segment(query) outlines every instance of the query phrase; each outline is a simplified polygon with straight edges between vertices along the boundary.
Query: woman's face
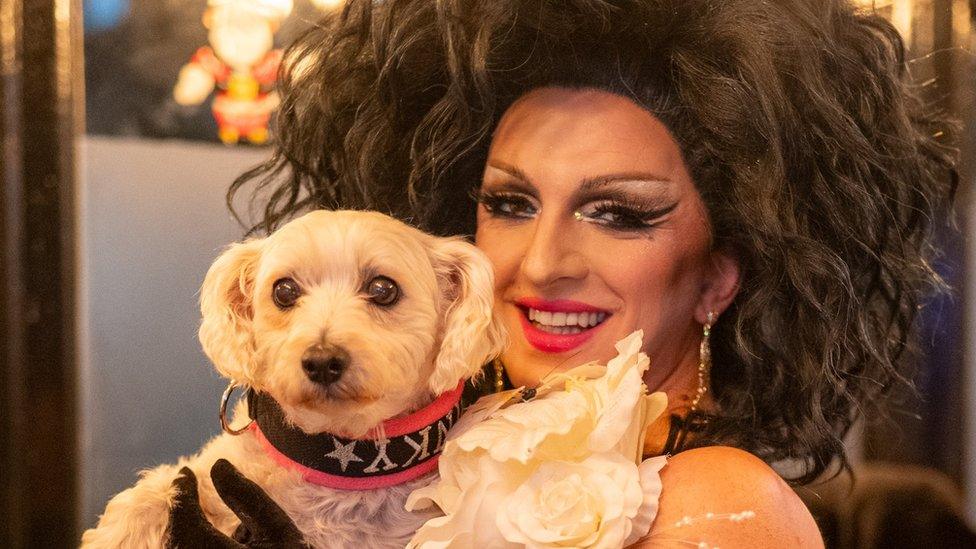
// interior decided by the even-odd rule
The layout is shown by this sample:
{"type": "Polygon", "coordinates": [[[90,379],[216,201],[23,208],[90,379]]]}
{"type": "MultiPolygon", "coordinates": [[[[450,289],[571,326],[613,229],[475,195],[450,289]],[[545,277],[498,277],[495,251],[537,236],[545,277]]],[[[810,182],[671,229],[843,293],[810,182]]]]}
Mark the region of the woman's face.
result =
{"type": "Polygon", "coordinates": [[[644,332],[644,349],[652,359],[646,381],[652,389],[671,389],[682,395],[695,386],[701,326],[710,310],[719,314],[733,297],[739,272],[733,260],[710,249],[710,232],[705,209],[675,141],[661,121],[629,99],[603,91],[543,88],[528,93],[507,109],[493,136],[479,197],[476,243],[493,262],[496,278],[496,304],[510,333],[511,344],[502,358],[513,384],[533,386],[550,371],[569,368],[594,359],[604,361],[615,355],[614,343],[640,328],[644,332]]]}

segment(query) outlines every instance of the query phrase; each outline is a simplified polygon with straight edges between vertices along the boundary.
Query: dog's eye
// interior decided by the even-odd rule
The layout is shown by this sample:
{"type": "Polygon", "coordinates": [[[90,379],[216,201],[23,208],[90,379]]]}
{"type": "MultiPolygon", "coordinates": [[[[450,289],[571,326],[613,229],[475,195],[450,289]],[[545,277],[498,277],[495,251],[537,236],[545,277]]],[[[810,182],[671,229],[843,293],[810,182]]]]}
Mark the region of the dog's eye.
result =
{"type": "Polygon", "coordinates": [[[369,299],[375,303],[382,306],[391,306],[397,302],[400,296],[399,288],[393,280],[384,276],[378,276],[369,281],[367,286],[366,293],[369,299]]]}
{"type": "Polygon", "coordinates": [[[283,278],[276,281],[273,285],[272,297],[274,302],[279,308],[284,309],[292,307],[301,295],[301,288],[292,278],[283,278]]]}

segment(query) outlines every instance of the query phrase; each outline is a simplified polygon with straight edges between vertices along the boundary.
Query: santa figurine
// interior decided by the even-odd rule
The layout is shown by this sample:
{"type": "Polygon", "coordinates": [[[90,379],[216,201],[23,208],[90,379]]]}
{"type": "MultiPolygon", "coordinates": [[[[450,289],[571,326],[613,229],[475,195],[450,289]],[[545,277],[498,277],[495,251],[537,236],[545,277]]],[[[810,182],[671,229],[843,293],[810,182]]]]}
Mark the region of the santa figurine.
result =
{"type": "Polygon", "coordinates": [[[294,0],[208,0],[208,6],[203,15],[203,24],[208,30],[209,46],[200,47],[189,62],[180,71],[174,90],[174,98],[180,105],[200,105],[216,89],[212,110],[218,126],[218,137],[226,144],[235,144],[244,139],[254,144],[261,144],[267,141],[270,116],[279,102],[273,88],[282,56],[282,50],[274,48],[273,38],[281,23],[291,12],[294,0]]]}

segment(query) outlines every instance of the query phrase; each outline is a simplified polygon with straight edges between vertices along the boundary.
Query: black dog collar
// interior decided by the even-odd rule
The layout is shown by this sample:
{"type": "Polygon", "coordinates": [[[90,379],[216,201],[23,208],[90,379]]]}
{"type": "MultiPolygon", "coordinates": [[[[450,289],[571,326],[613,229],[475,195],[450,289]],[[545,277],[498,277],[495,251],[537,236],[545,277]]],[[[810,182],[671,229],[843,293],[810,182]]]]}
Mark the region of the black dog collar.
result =
{"type": "Polygon", "coordinates": [[[248,395],[249,414],[254,421],[249,428],[258,438],[267,452],[281,465],[298,470],[308,482],[339,489],[362,490],[381,488],[401,484],[435,470],[438,457],[445,443],[447,434],[462,413],[462,393],[465,385],[462,381],[457,388],[440,396],[429,405],[407,416],[388,420],[383,423],[384,439],[349,439],[328,433],[308,434],[287,422],[278,403],[267,394],[251,391],[248,395]]]}

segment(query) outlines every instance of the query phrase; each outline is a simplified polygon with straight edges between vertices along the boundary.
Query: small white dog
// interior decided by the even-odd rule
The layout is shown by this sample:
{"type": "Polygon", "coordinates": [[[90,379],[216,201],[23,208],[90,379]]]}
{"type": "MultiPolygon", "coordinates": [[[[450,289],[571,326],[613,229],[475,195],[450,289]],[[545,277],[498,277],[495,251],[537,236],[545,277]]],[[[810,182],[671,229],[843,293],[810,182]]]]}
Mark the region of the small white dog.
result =
{"type": "Polygon", "coordinates": [[[256,419],[238,436],[226,432],[214,438],[196,455],[144,472],[139,483],[112,498],[96,527],[83,534],[83,547],[161,547],[166,544],[168,516],[176,493],[173,483],[184,465],[198,477],[201,508],[218,530],[230,535],[240,522],[215,492],[209,471],[217,459],[225,457],[280,505],[314,547],[403,547],[427,517],[403,510],[408,493],[430,482],[436,473],[436,458],[447,430],[459,414],[460,382],[476,376],[485,362],[502,351],[505,331],[492,315],[493,287],[490,263],[475,247],[459,239],[434,237],[375,212],[315,211],[291,222],[267,238],[250,240],[230,246],[210,268],[201,290],[202,323],[199,336],[205,352],[223,376],[252,388],[252,411],[242,402],[237,406],[234,425],[245,425],[249,414],[256,419]]]}

